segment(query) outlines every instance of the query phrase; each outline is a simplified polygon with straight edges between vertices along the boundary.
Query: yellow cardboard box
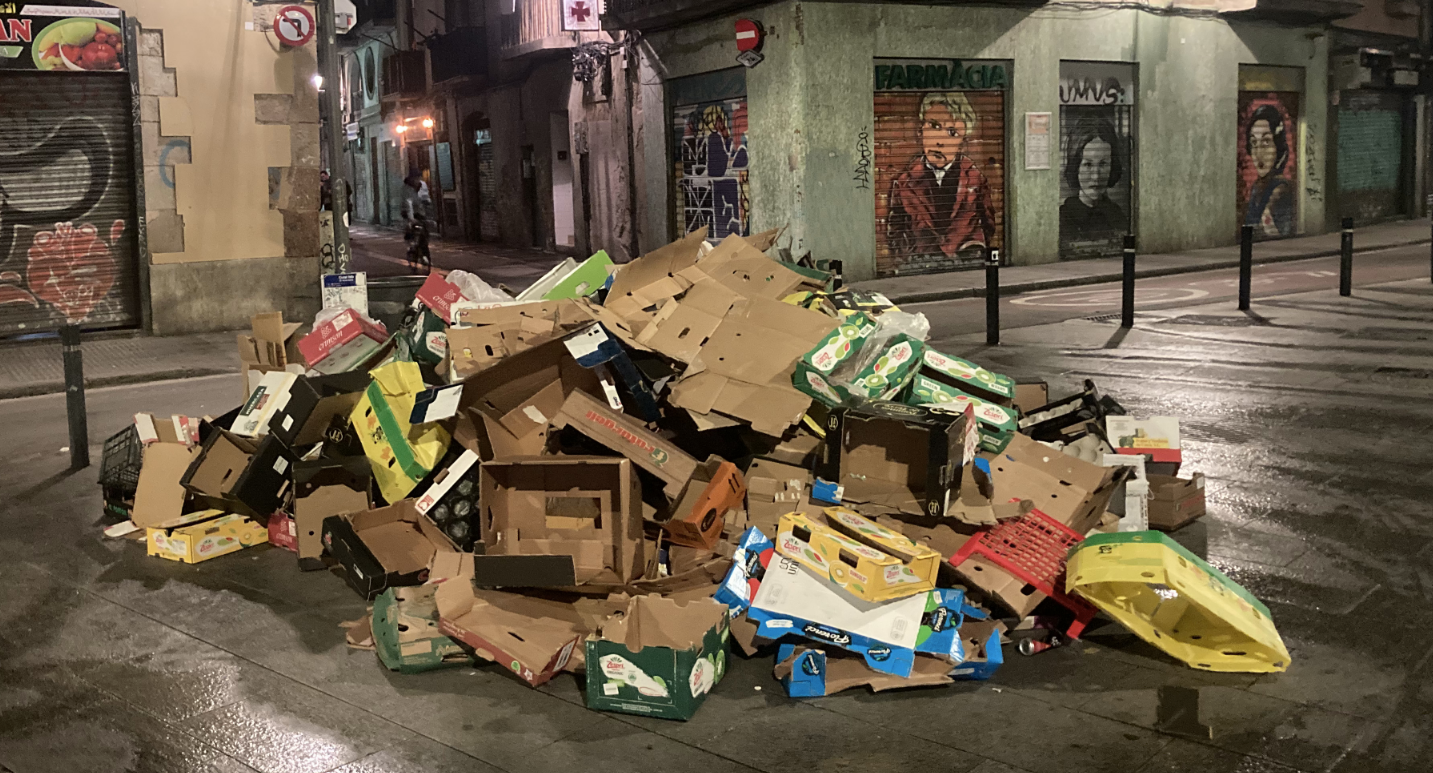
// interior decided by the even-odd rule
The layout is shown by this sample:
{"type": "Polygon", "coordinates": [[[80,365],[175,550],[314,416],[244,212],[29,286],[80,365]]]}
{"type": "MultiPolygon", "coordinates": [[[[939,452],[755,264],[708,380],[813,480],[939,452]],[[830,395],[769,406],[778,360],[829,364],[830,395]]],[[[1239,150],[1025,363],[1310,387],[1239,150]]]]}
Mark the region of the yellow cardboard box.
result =
{"type": "Polygon", "coordinates": [[[803,513],[789,513],[781,517],[775,542],[777,552],[814,570],[858,598],[872,602],[884,602],[933,590],[942,558],[937,551],[873,522],[846,508],[832,507],[824,510],[825,524],[803,513]]]}
{"type": "Polygon", "coordinates": [[[192,564],[207,560],[268,541],[267,528],[242,515],[225,513],[221,510],[205,510],[188,514],[147,529],[146,540],[148,555],[192,564]]]}
{"type": "Polygon", "coordinates": [[[411,425],[410,418],[417,395],[426,389],[418,364],[398,361],[371,370],[372,380],[350,416],[373,470],[375,479],[385,499],[390,502],[397,502],[405,498],[439,461],[448,448],[450,437],[448,431],[438,424],[411,425]]]}

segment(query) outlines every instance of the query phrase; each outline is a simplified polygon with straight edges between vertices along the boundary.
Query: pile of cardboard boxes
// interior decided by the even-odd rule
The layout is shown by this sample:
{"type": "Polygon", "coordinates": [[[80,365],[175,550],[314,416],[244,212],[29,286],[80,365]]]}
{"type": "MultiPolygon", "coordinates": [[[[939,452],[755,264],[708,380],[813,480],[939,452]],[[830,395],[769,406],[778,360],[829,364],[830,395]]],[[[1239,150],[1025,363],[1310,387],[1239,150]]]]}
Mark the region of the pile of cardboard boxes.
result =
{"type": "Polygon", "coordinates": [[[151,555],[195,563],[263,542],[296,553],[295,571],[339,567],[352,589],[373,603],[370,627],[350,632],[350,642],[374,648],[385,667],[402,672],[491,661],[534,687],[566,671],[585,675],[587,703],[593,708],[686,720],[719,685],[732,656],[774,655],[775,676],[792,696],[825,695],[862,684],[878,690],[991,677],[1015,641],[1048,645],[1075,636],[1101,611],[1154,640],[1181,619],[1199,619],[1206,634],[1262,641],[1260,660],[1170,650],[1198,668],[1280,670],[1288,661],[1276,634],[1247,627],[1243,589],[1148,529],[1177,529],[1203,514],[1203,477],[1181,478],[1177,420],[1134,418],[1093,386],[1052,401],[1041,381],[1021,382],[928,346],[926,321],[875,294],[833,287],[829,274],[767,257],[774,233],[707,243],[701,230],[622,267],[607,260],[567,261],[516,299],[487,288],[478,302],[441,275],[428,278],[399,330],[388,330],[356,309],[331,310],[307,332],[274,314],[255,316],[252,335],[240,336],[245,400],[222,417],[160,419],[144,413],[106,446],[106,511],[129,516],[107,532],[143,535],[151,555]],[[1147,564],[1165,552],[1184,584],[1206,576],[1228,596],[1133,594],[1120,581],[1119,549],[1102,549],[1084,577],[1067,577],[1066,562],[1094,534],[1147,564]],[[1097,562],[1110,582],[1092,582],[1097,562]]]}

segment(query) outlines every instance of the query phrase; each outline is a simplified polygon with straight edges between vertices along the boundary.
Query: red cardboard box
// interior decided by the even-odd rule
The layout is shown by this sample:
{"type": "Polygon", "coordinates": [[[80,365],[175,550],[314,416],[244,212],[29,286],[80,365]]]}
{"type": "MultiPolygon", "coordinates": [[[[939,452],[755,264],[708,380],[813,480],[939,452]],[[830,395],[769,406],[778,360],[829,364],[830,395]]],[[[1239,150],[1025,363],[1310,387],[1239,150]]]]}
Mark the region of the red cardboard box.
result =
{"type": "Polygon", "coordinates": [[[336,315],[299,340],[298,347],[309,367],[325,375],[346,372],[352,370],[374,354],[386,342],[387,334],[382,326],[370,322],[350,308],[336,315]]]}
{"type": "Polygon", "coordinates": [[[431,309],[446,323],[452,323],[451,308],[454,303],[465,299],[458,286],[448,282],[444,276],[435,273],[430,275],[414,296],[431,309]]]}

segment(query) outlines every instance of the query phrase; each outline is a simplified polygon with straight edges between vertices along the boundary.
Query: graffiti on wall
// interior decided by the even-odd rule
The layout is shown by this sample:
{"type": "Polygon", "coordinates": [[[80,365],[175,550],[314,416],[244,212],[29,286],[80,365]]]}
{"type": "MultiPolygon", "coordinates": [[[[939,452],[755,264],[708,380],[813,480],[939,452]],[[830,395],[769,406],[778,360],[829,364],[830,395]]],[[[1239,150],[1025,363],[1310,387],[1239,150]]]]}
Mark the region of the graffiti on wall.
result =
{"type": "Polygon", "coordinates": [[[1256,239],[1280,238],[1294,235],[1298,228],[1298,175],[1300,164],[1298,157],[1298,93],[1241,91],[1239,97],[1238,144],[1238,212],[1240,225],[1253,225],[1256,239]]]}
{"type": "Polygon", "coordinates": [[[858,134],[857,149],[857,165],[852,179],[857,183],[856,188],[860,190],[871,189],[871,173],[872,155],[869,129],[864,129],[858,134]]]}
{"type": "Polygon", "coordinates": [[[678,107],[672,110],[677,169],[677,203],[684,234],[706,225],[709,229],[709,238],[715,241],[732,234],[749,235],[750,210],[747,130],[747,103],[745,98],[732,99],[678,107]]]}
{"type": "Polygon", "coordinates": [[[0,153],[0,167],[6,172],[0,180],[0,327],[9,327],[4,310],[11,309],[29,320],[35,318],[35,310],[46,307],[70,324],[88,321],[104,304],[117,280],[117,261],[112,253],[125,233],[124,219],[97,225],[86,220],[105,195],[111,180],[111,149],[103,128],[90,118],[71,118],[63,122],[39,143],[14,153],[0,153]],[[58,208],[50,200],[26,201],[31,191],[48,187],[33,185],[35,181],[73,183],[75,195],[58,208]],[[85,173],[75,179],[75,153],[84,158],[85,173]]]}
{"type": "Polygon", "coordinates": [[[1059,226],[1061,259],[1116,256],[1121,253],[1124,235],[1132,229],[1133,131],[1134,65],[1062,61],[1060,93],[1061,102],[1060,121],[1061,158],[1059,226]]]}

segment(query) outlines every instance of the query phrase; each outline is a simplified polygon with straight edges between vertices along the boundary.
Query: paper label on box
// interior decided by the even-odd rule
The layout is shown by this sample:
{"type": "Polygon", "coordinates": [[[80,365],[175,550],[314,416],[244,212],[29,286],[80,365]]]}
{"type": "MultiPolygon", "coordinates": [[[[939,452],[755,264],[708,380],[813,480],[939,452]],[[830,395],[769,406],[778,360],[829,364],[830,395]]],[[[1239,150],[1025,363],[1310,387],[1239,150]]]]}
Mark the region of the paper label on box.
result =
{"type": "Polygon", "coordinates": [[[276,473],[283,474],[289,465],[287,459],[280,457],[274,462],[273,468],[276,473]]]}
{"type": "Polygon", "coordinates": [[[793,627],[793,622],[789,620],[771,620],[766,623],[767,627],[772,628],[776,628],[789,629],[793,627]]]}
{"type": "Polygon", "coordinates": [[[619,411],[623,411],[623,404],[619,394],[614,384],[608,378],[603,378],[600,383],[605,394],[609,405],[614,410],[619,411]]]}
{"type": "Polygon", "coordinates": [[[602,344],[609,339],[599,325],[594,324],[584,330],[563,340],[564,344],[573,358],[579,360],[598,351],[602,344]]]}
{"type": "Polygon", "coordinates": [[[158,441],[157,431],[151,415],[147,414],[135,414],[135,425],[142,443],[146,445],[158,441]]]}
{"type": "Polygon", "coordinates": [[[611,696],[617,695],[620,688],[618,684],[612,682],[608,682],[603,685],[604,695],[611,696]]]}
{"type": "Polygon", "coordinates": [[[294,422],[294,417],[291,415],[286,415],[282,423],[282,426],[285,431],[287,431],[291,429],[294,422]]]}

